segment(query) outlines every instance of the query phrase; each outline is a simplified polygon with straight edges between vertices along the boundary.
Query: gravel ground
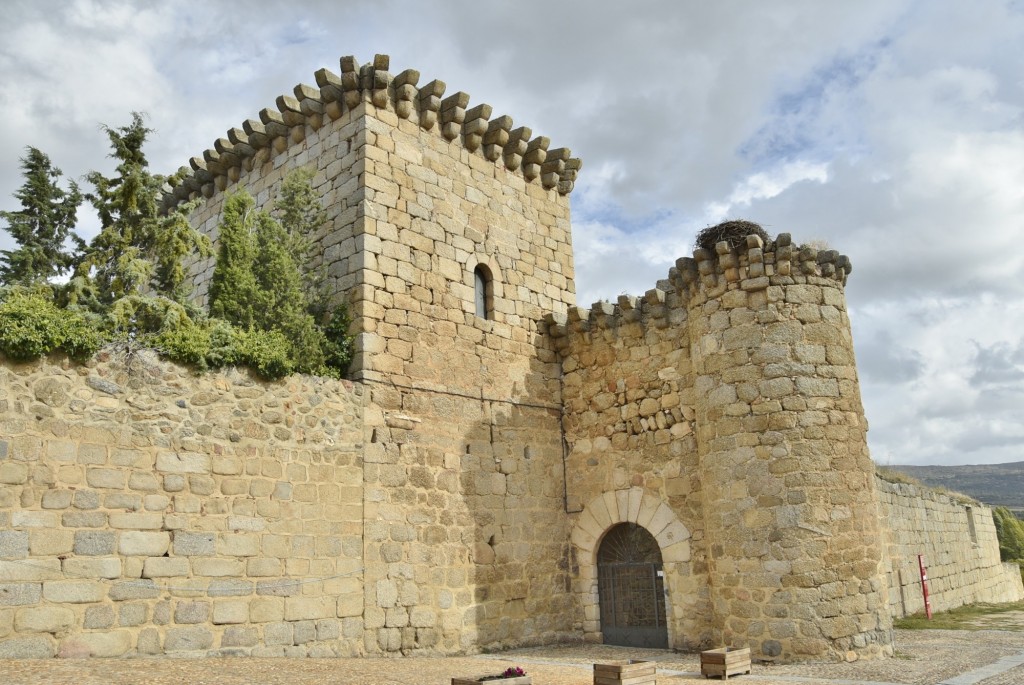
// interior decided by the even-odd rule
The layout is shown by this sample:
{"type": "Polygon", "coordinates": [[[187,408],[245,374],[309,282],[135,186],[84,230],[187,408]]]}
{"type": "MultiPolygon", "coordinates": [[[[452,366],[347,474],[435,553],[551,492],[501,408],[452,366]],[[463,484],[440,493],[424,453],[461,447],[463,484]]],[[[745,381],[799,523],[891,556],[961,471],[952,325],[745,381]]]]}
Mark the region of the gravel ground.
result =
{"type": "MultiPolygon", "coordinates": [[[[442,658],[290,659],[220,658],[190,660],[161,658],[66,660],[0,660],[0,685],[21,685],[259,685],[366,684],[377,685],[447,685],[451,676],[475,676],[497,673],[512,665],[523,667],[537,685],[591,685],[593,662],[631,658],[657,661],[659,685],[699,681],[699,655],[595,645],[577,645],[525,649],[478,656],[442,658]]],[[[963,675],[998,662],[1001,658],[1024,655],[1024,632],[987,630],[979,631],[896,631],[897,658],[878,661],[864,661],[847,664],[754,665],[751,674],[728,679],[760,685],[876,685],[880,684],[935,685],[958,675],[957,685],[1024,685],[1024,664],[1000,673],[977,673],[965,679],[963,675]]]]}

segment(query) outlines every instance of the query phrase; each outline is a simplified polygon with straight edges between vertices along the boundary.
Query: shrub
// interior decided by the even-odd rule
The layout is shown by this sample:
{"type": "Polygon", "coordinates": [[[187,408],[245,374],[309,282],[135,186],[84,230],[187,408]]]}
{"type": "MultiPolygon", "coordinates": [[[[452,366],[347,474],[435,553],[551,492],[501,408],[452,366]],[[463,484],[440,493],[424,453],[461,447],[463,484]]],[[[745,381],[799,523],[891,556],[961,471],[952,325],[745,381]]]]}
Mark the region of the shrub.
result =
{"type": "Polygon", "coordinates": [[[87,322],[83,316],[75,312],[61,309],[54,304],[47,290],[27,290],[17,288],[10,290],[0,306],[0,351],[10,358],[21,361],[37,359],[59,348],[77,359],[87,358],[97,351],[106,340],[101,332],[87,322]]]}
{"type": "Polygon", "coordinates": [[[290,357],[291,345],[290,341],[279,331],[265,331],[254,329],[240,334],[238,340],[238,363],[246,365],[255,370],[263,377],[271,380],[281,378],[293,372],[294,365],[290,357]]]}

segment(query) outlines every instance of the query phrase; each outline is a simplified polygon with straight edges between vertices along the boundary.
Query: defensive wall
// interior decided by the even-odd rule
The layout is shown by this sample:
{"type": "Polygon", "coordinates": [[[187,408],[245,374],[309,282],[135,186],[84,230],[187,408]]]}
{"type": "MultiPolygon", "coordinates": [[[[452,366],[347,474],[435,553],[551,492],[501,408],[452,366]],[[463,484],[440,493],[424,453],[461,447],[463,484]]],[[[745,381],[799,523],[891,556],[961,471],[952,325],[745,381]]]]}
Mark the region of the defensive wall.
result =
{"type": "Polygon", "coordinates": [[[877,481],[887,549],[887,569],[890,611],[894,618],[925,611],[918,555],[924,555],[927,571],[930,602],[934,611],[943,611],[978,602],[1009,602],[1024,599],[1020,568],[1015,564],[1001,562],[991,508],[979,503],[962,501],[947,494],[912,484],[888,482],[880,477],[877,481]]]}
{"type": "Polygon", "coordinates": [[[186,653],[331,655],[359,653],[363,627],[363,387],[346,382],[295,376],[276,384],[261,383],[244,371],[204,375],[158,360],[150,350],[132,354],[107,350],[84,367],[59,361],[0,365],[0,655],[6,657],[109,656],[186,653]]]}
{"type": "MultiPolygon", "coordinates": [[[[391,76],[386,55],[366,65],[342,57],[340,76],[320,69],[316,87],[302,85],[228,134],[172,178],[165,206],[202,198],[191,220],[215,240],[225,193],[245,189],[269,209],[288,170],[311,167],[328,219],[317,238],[333,293],[351,306],[356,352],[349,382],[298,377],[267,384],[239,370],[199,376],[131,349],[109,350],[82,367],[55,359],[0,368],[0,656],[179,654],[330,655],[462,652],[572,640],[604,641],[599,557],[610,532],[622,523],[645,531],[654,541],[664,583],[667,644],[674,647],[748,646],[765,659],[850,659],[891,654],[889,564],[914,545],[912,522],[889,544],[868,448],[843,291],[851,262],[837,253],[795,246],[787,235],[697,250],[643,297],[576,307],[568,197],[581,164],[567,151],[479,105],[410,69],[391,76]]],[[[213,260],[191,264],[198,300],[206,296],[213,260]]],[[[982,583],[976,598],[1013,595],[982,583]]]]}

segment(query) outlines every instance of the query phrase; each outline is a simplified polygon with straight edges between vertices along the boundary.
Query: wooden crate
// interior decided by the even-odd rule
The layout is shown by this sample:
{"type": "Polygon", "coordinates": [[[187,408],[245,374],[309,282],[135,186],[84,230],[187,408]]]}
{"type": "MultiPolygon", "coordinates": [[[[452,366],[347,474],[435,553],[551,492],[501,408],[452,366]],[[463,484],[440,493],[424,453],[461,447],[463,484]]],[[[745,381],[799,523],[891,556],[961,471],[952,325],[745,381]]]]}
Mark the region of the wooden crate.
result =
{"type": "Polygon", "coordinates": [[[705,678],[717,676],[727,680],[730,675],[749,674],[751,670],[750,648],[738,648],[726,647],[701,652],[701,673],[705,678]]]}
{"type": "Polygon", "coordinates": [[[531,685],[532,681],[529,675],[495,679],[491,675],[489,680],[480,680],[483,678],[488,678],[488,676],[481,676],[473,678],[457,678],[453,677],[451,680],[451,685],[480,685],[481,682],[490,684],[501,685],[531,685]]]}
{"type": "Polygon", "coordinates": [[[593,685],[655,685],[656,665],[652,662],[636,660],[624,660],[593,664],[593,685]]]}

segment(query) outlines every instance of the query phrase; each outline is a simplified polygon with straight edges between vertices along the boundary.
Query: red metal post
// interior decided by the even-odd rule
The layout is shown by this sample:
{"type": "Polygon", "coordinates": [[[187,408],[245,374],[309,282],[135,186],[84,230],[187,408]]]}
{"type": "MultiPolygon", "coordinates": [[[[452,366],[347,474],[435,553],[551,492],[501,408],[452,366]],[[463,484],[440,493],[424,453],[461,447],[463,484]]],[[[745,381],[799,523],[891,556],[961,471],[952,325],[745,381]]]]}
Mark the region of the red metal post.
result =
{"type": "Polygon", "coordinates": [[[919,554],[918,557],[921,580],[922,580],[922,590],[926,615],[928,620],[932,620],[932,610],[929,597],[929,593],[927,579],[927,573],[925,564],[924,555],[919,554]]]}

